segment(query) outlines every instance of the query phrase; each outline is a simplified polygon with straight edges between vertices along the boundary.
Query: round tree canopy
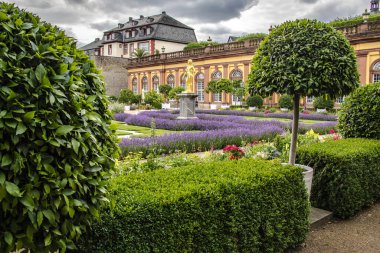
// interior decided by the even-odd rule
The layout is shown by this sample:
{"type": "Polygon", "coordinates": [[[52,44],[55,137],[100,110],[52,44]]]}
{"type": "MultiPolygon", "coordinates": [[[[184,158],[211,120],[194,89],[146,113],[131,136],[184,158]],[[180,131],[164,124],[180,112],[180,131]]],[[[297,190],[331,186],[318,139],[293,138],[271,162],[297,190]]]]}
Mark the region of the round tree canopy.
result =
{"type": "Polygon", "coordinates": [[[250,93],[253,94],[257,93],[266,96],[270,95],[275,92],[292,95],[297,94],[301,96],[319,96],[323,94],[327,94],[333,97],[345,95],[358,87],[358,75],[356,57],[354,50],[342,33],[339,32],[329,25],[315,20],[303,19],[299,20],[286,22],[281,25],[274,28],[266,39],[261,44],[252,60],[252,68],[249,77],[250,93]]]}

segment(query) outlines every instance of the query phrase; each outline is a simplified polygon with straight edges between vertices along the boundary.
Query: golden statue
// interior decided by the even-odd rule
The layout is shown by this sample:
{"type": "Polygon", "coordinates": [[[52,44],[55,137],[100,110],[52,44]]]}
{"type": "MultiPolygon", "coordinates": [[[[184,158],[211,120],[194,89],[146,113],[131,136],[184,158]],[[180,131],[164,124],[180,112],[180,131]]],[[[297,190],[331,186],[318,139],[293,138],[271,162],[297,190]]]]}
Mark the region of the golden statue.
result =
{"type": "Polygon", "coordinates": [[[185,89],[184,93],[193,93],[193,86],[195,71],[195,69],[191,59],[189,59],[187,63],[186,72],[185,70],[186,78],[186,91],[185,89]]]}

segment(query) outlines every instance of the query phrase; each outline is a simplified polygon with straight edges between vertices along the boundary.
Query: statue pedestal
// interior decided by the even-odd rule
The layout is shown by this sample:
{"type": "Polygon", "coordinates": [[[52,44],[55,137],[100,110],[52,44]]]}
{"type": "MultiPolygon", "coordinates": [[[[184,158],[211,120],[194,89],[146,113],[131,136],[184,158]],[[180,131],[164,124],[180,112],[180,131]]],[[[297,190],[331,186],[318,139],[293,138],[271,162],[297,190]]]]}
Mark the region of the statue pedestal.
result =
{"type": "Polygon", "coordinates": [[[190,119],[197,119],[197,117],[195,115],[195,98],[199,95],[197,95],[194,93],[182,93],[177,95],[180,99],[180,116],[176,118],[179,119],[185,119],[183,120],[190,119]]]}

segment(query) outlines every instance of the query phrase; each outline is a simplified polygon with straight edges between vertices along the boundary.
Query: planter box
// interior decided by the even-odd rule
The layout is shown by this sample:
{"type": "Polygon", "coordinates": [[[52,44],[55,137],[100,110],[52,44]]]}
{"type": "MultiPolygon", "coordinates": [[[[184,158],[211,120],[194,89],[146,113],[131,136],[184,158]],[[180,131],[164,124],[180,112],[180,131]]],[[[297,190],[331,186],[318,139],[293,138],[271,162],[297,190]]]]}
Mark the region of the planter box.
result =
{"type": "Polygon", "coordinates": [[[258,109],[256,108],[258,107],[249,107],[249,110],[253,111],[258,109]]]}
{"type": "Polygon", "coordinates": [[[290,110],[287,108],[281,108],[279,109],[283,112],[288,112],[290,110]]]}
{"type": "Polygon", "coordinates": [[[317,112],[320,113],[325,113],[328,111],[325,109],[317,109],[317,112]]]}
{"type": "Polygon", "coordinates": [[[170,103],[162,103],[162,109],[170,109],[170,103]]]}
{"type": "Polygon", "coordinates": [[[124,113],[130,111],[131,110],[131,106],[124,106],[124,113]]]}
{"type": "Polygon", "coordinates": [[[228,105],[221,105],[222,110],[223,109],[227,109],[231,107],[228,105]]]}
{"type": "Polygon", "coordinates": [[[215,104],[211,104],[210,107],[211,110],[216,110],[217,109],[217,105],[215,104]]]}

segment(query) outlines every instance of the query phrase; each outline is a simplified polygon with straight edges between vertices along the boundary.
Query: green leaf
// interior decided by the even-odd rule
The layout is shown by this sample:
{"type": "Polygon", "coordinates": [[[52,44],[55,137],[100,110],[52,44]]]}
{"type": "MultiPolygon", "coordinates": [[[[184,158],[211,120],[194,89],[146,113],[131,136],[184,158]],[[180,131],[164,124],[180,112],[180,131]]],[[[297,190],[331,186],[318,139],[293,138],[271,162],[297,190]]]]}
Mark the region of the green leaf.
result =
{"type": "Polygon", "coordinates": [[[45,75],[42,79],[42,84],[41,82],[42,86],[41,87],[47,88],[51,88],[52,86],[48,77],[46,76],[45,75]]]}
{"type": "Polygon", "coordinates": [[[0,185],[3,185],[5,182],[5,174],[2,172],[0,172],[0,185]]]}
{"type": "Polygon", "coordinates": [[[51,234],[48,234],[45,238],[44,240],[44,244],[45,246],[49,246],[51,243],[51,234]]]}
{"type": "Polygon", "coordinates": [[[52,225],[56,224],[55,220],[55,216],[53,212],[54,211],[49,210],[45,210],[44,209],[43,214],[49,221],[52,225]]]}
{"type": "Polygon", "coordinates": [[[87,113],[86,116],[87,116],[89,120],[99,122],[101,122],[100,115],[98,113],[94,112],[89,112],[91,113],[87,113]]]}
{"type": "Polygon", "coordinates": [[[28,195],[24,196],[24,197],[20,199],[20,201],[23,205],[32,209],[35,207],[33,199],[28,195]]]}
{"type": "Polygon", "coordinates": [[[6,189],[7,192],[11,195],[15,197],[21,197],[21,194],[19,188],[16,184],[6,181],[5,183],[6,189]]]}
{"type": "Polygon", "coordinates": [[[66,196],[69,196],[75,193],[75,191],[71,189],[66,189],[61,192],[66,196]]]}
{"type": "Polygon", "coordinates": [[[33,119],[35,115],[35,111],[31,111],[26,113],[25,113],[24,117],[23,115],[24,120],[29,121],[33,119]]]}
{"type": "Polygon", "coordinates": [[[39,227],[42,223],[43,221],[43,213],[40,211],[38,211],[37,216],[37,223],[39,227]]]}
{"type": "Polygon", "coordinates": [[[36,69],[35,72],[37,80],[41,83],[43,82],[43,80],[47,73],[45,67],[41,64],[39,64],[36,69]]]}
{"type": "Polygon", "coordinates": [[[78,140],[72,139],[71,143],[75,153],[78,154],[79,146],[80,146],[80,142],[76,141],[78,140]]]}
{"type": "Polygon", "coordinates": [[[13,235],[11,233],[7,232],[4,233],[4,238],[5,242],[9,245],[12,245],[13,241],[13,235]]]}
{"type": "Polygon", "coordinates": [[[1,22],[6,21],[9,19],[7,15],[5,14],[7,13],[1,12],[0,13],[0,20],[1,22]]]}
{"type": "Polygon", "coordinates": [[[74,129],[74,126],[67,125],[63,125],[61,126],[56,130],[56,134],[59,135],[65,135],[74,129]]]}
{"type": "Polygon", "coordinates": [[[12,163],[12,159],[10,155],[7,154],[3,156],[2,159],[1,166],[4,167],[10,165],[12,163]]]}
{"type": "Polygon", "coordinates": [[[21,122],[19,122],[17,126],[16,135],[19,135],[25,133],[25,132],[27,129],[27,127],[21,122]]]}

